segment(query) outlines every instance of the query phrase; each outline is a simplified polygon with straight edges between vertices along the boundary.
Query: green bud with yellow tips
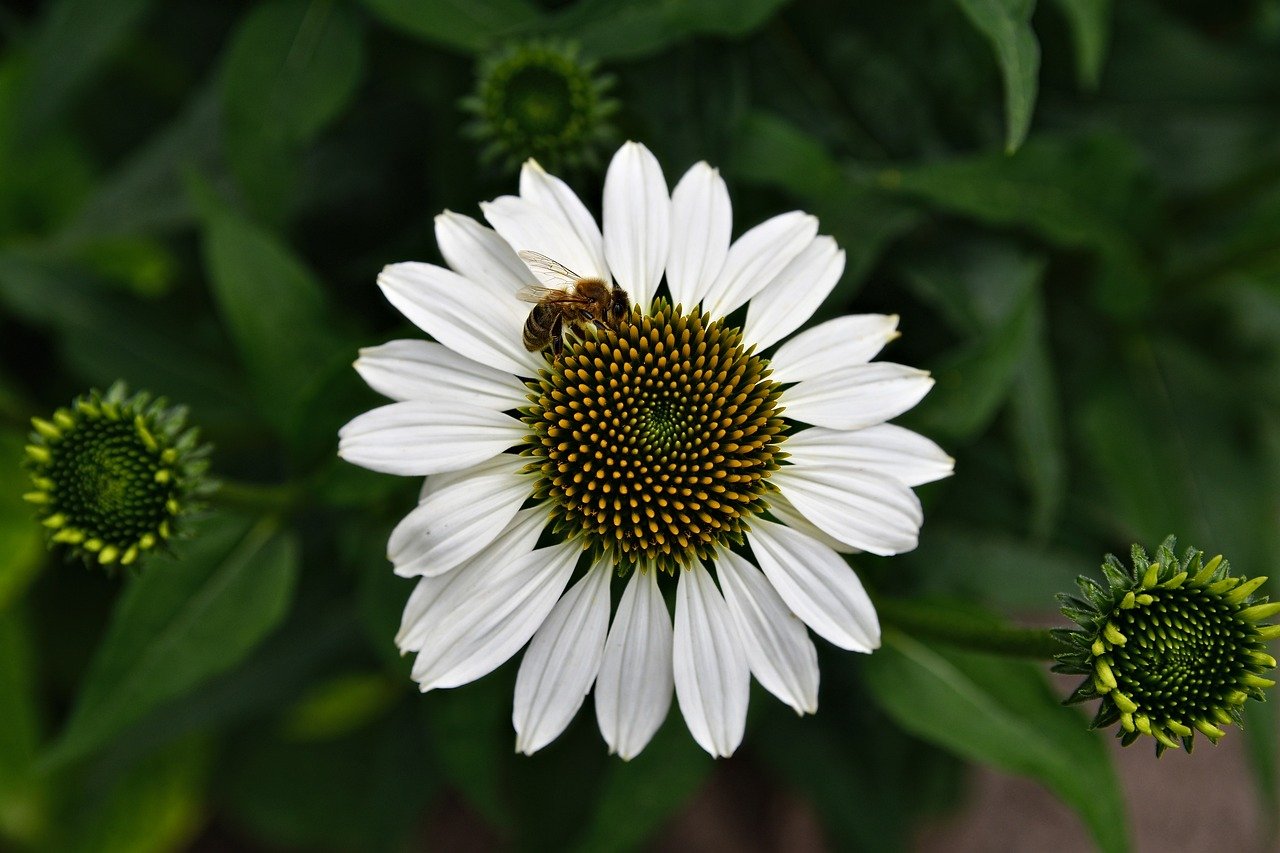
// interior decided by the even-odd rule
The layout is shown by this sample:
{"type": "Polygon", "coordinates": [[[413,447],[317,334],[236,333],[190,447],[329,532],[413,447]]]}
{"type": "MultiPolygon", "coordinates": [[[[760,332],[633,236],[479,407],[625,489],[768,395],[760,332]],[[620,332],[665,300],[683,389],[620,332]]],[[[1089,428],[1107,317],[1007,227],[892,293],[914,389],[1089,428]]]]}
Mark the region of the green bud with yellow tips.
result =
{"type": "Polygon", "coordinates": [[[1099,701],[1093,728],[1117,726],[1117,736],[1125,746],[1147,735],[1154,741],[1157,755],[1169,748],[1192,749],[1196,732],[1214,743],[1225,735],[1225,727],[1242,724],[1244,702],[1261,699],[1276,682],[1266,675],[1277,666],[1265,643],[1280,636],[1280,626],[1258,624],[1280,613],[1280,605],[1258,594],[1267,579],[1232,577],[1229,562],[1218,555],[1205,562],[1202,552],[1190,548],[1180,557],[1174,552],[1175,540],[1170,536],[1150,560],[1143,549],[1135,545],[1129,567],[1110,554],[1103,565],[1104,584],[1086,577],[1080,579],[1081,596],[1061,596],[1065,612],[1078,626],[1056,633],[1069,648],[1058,656],[1054,671],[1086,677],[1067,702],[1099,701]]]}
{"type": "Polygon", "coordinates": [[[175,526],[201,505],[201,498],[213,488],[207,479],[208,447],[200,444],[197,431],[186,424],[186,411],[143,393],[130,395],[119,382],[106,392],[92,391],[45,419],[35,418],[25,459],[32,489],[23,496],[36,509],[39,522],[48,530],[48,542],[90,565],[110,567],[135,564],[142,554],[173,535],[175,526]]]}

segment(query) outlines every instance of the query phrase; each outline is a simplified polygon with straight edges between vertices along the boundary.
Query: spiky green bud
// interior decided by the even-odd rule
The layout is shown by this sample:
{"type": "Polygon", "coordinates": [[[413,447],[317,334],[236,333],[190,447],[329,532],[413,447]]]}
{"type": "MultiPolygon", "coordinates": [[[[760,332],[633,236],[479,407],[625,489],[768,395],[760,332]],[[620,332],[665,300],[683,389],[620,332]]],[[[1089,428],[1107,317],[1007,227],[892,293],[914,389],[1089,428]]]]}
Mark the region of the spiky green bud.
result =
{"type": "Polygon", "coordinates": [[[104,394],[94,389],[48,419],[35,418],[25,458],[32,488],[23,497],[34,507],[51,545],[60,546],[89,564],[111,567],[136,564],[150,551],[164,547],[178,532],[181,524],[212,486],[205,479],[209,446],[200,444],[197,429],[186,427],[186,410],[141,392],[130,397],[119,382],[104,394]]]}
{"type": "Polygon", "coordinates": [[[1171,536],[1159,547],[1154,562],[1135,544],[1129,569],[1111,554],[1101,567],[1107,583],[1080,577],[1081,597],[1060,595],[1064,613],[1080,627],[1054,632],[1070,649],[1058,655],[1054,671],[1086,676],[1067,703],[1101,699],[1092,727],[1101,728],[1119,724],[1117,735],[1126,746],[1147,734],[1154,739],[1157,756],[1167,748],[1192,749],[1195,731],[1215,742],[1225,734],[1221,725],[1242,725],[1242,705],[1250,698],[1264,700],[1264,691],[1276,683],[1262,674],[1276,666],[1264,644],[1277,636],[1277,627],[1258,624],[1280,611],[1280,603],[1272,604],[1256,593],[1266,579],[1231,577],[1228,562],[1219,555],[1205,562],[1202,552],[1189,548],[1180,560],[1173,551],[1177,541],[1171,536]]]}
{"type": "Polygon", "coordinates": [[[485,144],[481,157],[487,162],[500,162],[513,173],[525,159],[534,158],[552,172],[600,168],[600,151],[613,145],[616,134],[609,120],[618,103],[607,97],[613,78],[597,73],[597,64],[582,57],[576,45],[554,41],[537,41],[505,47],[483,60],[479,66],[475,93],[462,101],[462,107],[476,118],[467,127],[468,134],[485,144]]]}

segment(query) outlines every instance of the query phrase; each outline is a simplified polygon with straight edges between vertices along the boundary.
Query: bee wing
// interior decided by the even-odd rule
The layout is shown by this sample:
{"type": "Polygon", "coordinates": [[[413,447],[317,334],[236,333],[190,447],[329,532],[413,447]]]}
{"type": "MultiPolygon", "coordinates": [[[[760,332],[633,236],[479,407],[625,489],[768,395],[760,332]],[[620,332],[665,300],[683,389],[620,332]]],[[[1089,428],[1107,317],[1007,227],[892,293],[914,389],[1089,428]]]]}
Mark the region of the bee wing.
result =
{"type": "Polygon", "coordinates": [[[551,287],[539,284],[531,284],[521,287],[515,294],[518,299],[525,302],[537,304],[549,299],[559,302],[570,301],[575,298],[572,290],[564,287],[551,287]]]}
{"type": "Polygon", "coordinates": [[[520,258],[530,269],[544,285],[572,286],[581,277],[577,274],[558,262],[540,253],[523,250],[517,253],[520,258]]]}

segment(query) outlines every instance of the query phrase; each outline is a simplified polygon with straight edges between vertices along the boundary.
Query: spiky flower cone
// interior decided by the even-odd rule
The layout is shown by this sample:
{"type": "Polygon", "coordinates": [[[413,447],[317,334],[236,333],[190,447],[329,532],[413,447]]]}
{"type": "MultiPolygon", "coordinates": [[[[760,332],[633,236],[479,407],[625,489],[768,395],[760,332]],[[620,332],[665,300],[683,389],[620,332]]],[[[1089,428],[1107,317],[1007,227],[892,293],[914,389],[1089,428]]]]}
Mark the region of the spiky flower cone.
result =
{"type": "Polygon", "coordinates": [[[616,331],[607,329],[575,343],[530,386],[532,405],[522,412],[532,431],[525,453],[535,459],[528,469],[539,474],[534,497],[552,499],[554,529],[599,555],[609,554],[622,573],[634,565],[652,563],[671,573],[697,556],[710,560],[720,545],[741,542],[745,520],[763,510],[769,475],[785,455],[778,450],[785,424],[778,412],[779,385],[768,379],[767,364],[742,344],[740,332],[695,310],[687,315],[660,298],[648,316],[635,309],[616,331]]]}
{"type": "Polygon", "coordinates": [[[609,120],[618,104],[607,96],[613,78],[599,74],[595,63],[584,58],[576,45],[554,41],[536,41],[506,47],[484,59],[478,70],[476,91],[461,104],[475,119],[466,129],[469,135],[485,144],[482,156],[487,162],[501,161],[512,173],[528,158],[534,158],[550,171],[596,169],[600,164],[600,150],[613,144],[616,134],[609,120]]]}
{"type": "Polygon", "coordinates": [[[1195,731],[1215,742],[1226,733],[1220,726],[1242,723],[1242,707],[1249,698],[1264,700],[1264,691],[1276,683],[1262,674],[1277,665],[1264,643],[1280,635],[1280,626],[1259,624],[1280,611],[1280,605],[1255,594],[1267,578],[1231,577],[1228,562],[1218,555],[1204,563],[1202,552],[1189,548],[1180,561],[1173,551],[1177,540],[1170,536],[1160,547],[1153,563],[1141,547],[1133,546],[1131,569],[1109,554],[1102,567],[1107,584],[1083,576],[1078,581],[1083,597],[1060,596],[1064,613],[1080,627],[1054,632],[1071,649],[1059,655],[1054,671],[1087,676],[1066,702],[1101,700],[1092,728],[1121,724],[1117,735],[1126,746],[1145,734],[1155,739],[1157,756],[1167,748],[1192,749],[1195,731]]]}
{"type": "Polygon", "coordinates": [[[25,450],[33,489],[23,497],[35,507],[52,545],[59,545],[91,565],[113,566],[134,564],[150,551],[163,548],[176,534],[182,520],[210,488],[206,480],[208,447],[200,444],[197,429],[186,427],[186,410],[141,392],[130,397],[120,382],[104,394],[94,390],[55,412],[50,420],[34,418],[30,443],[25,450]]]}

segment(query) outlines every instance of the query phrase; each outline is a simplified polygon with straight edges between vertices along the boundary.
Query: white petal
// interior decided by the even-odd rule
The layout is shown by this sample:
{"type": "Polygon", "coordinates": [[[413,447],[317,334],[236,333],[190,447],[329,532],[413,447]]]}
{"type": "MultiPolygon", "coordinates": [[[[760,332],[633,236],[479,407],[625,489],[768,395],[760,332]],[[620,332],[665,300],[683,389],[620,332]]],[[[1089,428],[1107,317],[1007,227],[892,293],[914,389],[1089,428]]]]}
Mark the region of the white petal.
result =
{"type": "Polygon", "coordinates": [[[815,632],[840,648],[867,653],[880,645],[880,631],[875,609],[856,575],[838,554],[811,537],[781,525],[758,519],[753,522],[748,538],[757,561],[772,585],[789,608],[815,632]]]}
{"type": "Polygon", "coordinates": [[[395,642],[402,652],[416,652],[421,650],[431,631],[448,619],[485,584],[498,581],[511,572],[511,567],[532,551],[546,524],[547,512],[540,507],[519,512],[498,537],[474,557],[451,572],[431,577],[424,577],[419,581],[404,610],[395,642]]]}
{"type": "Polygon", "coordinates": [[[435,401],[446,397],[477,406],[499,410],[513,409],[527,404],[527,389],[510,373],[493,369],[463,356],[439,343],[416,340],[395,340],[379,346],[361,349],[355,367],[367,384],[377,392],[397,401],[412,400],[435,401]]]}
{"type": "Polygon", "coordinates": [[[430,264],[407,262],[388,266],[379,274],[378,283],[388,300],[412,322],[441,343],[469,358],[493,368],[523,376],[534,376],[539,367],[545,366],[539,357],[525,350],[521,342],[522,329],[529,310],[509,290],[494,281],[480,282],[430,264]]]}
{"type": "Polygon", "coordinates": [[[897,337],[898,315],[844,315],[820,324],[799,334],[781,346],[770,361],[774,380],[787,383],[819,377],[846,368],[867,363],[890,341],[897,337]]]}
{"type": "Polygon", "coordinates": [[[845,465],[891,477],[912,487],[942,479],[953,474],[954,460],[935,443],[922,435],[892,424],[880,424],[860,430],[834,430],[821,427],[811,427],[794,433],[786,439],[786,450],[792,464],[819,467],[829,464],[845,465]]]}
{"type": "Polygon", "coordinates": [[[849,545],[877,555],[890,555],[912,550],[916,547],[923,516],[919,501],[909,487],[890,477],[857,469],[847,464],[826,463],[818,465],[797,464],[785,466],[774,473],[773,482],[801,513],[823,531],[849,545]]]}
{"type": "Polygon", "coordinates": [[[470,217],[447,210],[435,218],[435,233],[440,250],[448,265],[456,272],[478,283],[490,286],[496,295],[510,299],[520,287],[527,283],[527,270],[510,245],[495,232],[470,217]]]}
{"type": "Polygon", "coordinates": [[[803,622],[788,608],[776,591],[759,570],[737,554],[726,551],[717,558],[717,576],[752,671],[763,687],[801,714],[816,712],[819,680],[817,653],[803,622]]]}
{"type": "Polygon", "coordinates": [[[605,563],[597,563],[558,602],[534,636],[522,660],[515,686],[513,716],[517,751],[530,755],[559,736],[577,712],[596,677],[602,659],[610,611],[609,585],[613,567],[605,563]]]}
{"type": "Polygon", "coordinates": [[[421,503],[396,526],[389,539],[388,556],[399,576],[437,575],[452,569],[474,556],[500,534],[532,492],[533,480],[519,473],[529,460],[519,455],[504,453],[462,471],[432,475],[432,487],[421,503]]]}
{"type": "Polygon", "coordinates": [[[671,203],[661,165],[644,145],[627,141],[614,156],[606,173],[603,202],[604,247],[608,264],[620,286],[628,292],[632,302],[647,310],[662,277],[669,247],[671,203]]]}
{"type": "MultiPolygon", "coordinates": [[[[547,256],[583,277],[597,277],[609,281],[609,269],[601,267],[596,254],[563,219],[547,213],[543,208],[529,199],[513,196],[504,196],[480,205],[485,217],[517,254],[522,251],[531,251],[547,256]]],[[[525,275],[526,284],[538,280],[529,270],[525,275]]]]}
{"type": "Polygon", "coordinates": [[[433,402],[415,401],[392,403],[359,415],[340,430],[339,455],[349,462],[380,472],[403,475],[420,475],[458,470],[484,461],[521,442],[526,432],[519,421],[499,411],[447,400],[433,402]]]}
{"type": "Polygon", "coordinates": [[[575,235],[593,258],[589,273],[608,280],[608,267],[605,259],[602,234],[595,219],[574,191],[562,180],[549,174],[534,160],[530,159],[523,166],[520,177],[520,196],[545,211],[548,216],[558,219],[560,223],[575,235]]]}
{"type": "Polygon", "coordinates": [[[758,293],[751,298],[743,328],[744,341],[762,350],[785,337],[808,320],[834,287],[845,269],[845,254],[830,236],[819,236],[758,293]]]}
{"type": "Polygon", "coordinates": [[[580,543],[568,542],[534,551],[512,561],[501,570],[486,574],[442,621],[428,628],[412,670],[412,676],[422,691],[460,686],[487,674],[513,656],[536,632],[564,591],[582,551],[580,543]]]}
{"type": "Polygon", "coordinates": [[[768,496],[769,512],[786,525],[816,539],[841,554],[851,554],[862,553],[861,549],[850,546],[832,537],[810,522],[781,492],[773,491],[768,496]]]}
{"type": "Polygon", "coordinates": [[[743,737],[749,694],[750,671],[745,653],[727,606],[709,573],[699,562],[681,573],[676,600],[673,656],[675,689],[681,712],[695,741],[714,757],[728,757],[736,750],[743,737]]]}
{"type": "Polygon", "coordinates": [[[739,237],[729,249],[724,266],[704,297],[703,307],[711,317],[723,317],[746,302],[771,281],[815,239],[818,227],[816,218],[798,211],[793,211],[772,218],[754,227],[739,237]]]}
{"type": "Polygon", "coordinates": [[[688,309],[700,303],[723,267],[730,243],[732,228],[732,208],[726,185],[718,170],[701,161],[691,167],[680,180],[672,193],[671,236],[666,275],[673,302],[688,309]]]}
{"type": "Polygon", "coordinates": [[[877,362],[845,368],[813,379],[802,381],[784,390],[780,399],[787,417],[814,425],[846,430],[859,429],[882,423],[899,415],[916,405],[931,389],[934,382],[928,372],[888,362],[877,362]]]}
{"type": "Polygon", "coordinates": [[[657,583],[656,570],[651,567],[645,572],[634,570],[618,606],[607,640],[596,684],[595,705],[600,730],[611,751],[627,761],[641,752],[667,716],[673,691],[672,654],[672,622],[657,583]]]}

